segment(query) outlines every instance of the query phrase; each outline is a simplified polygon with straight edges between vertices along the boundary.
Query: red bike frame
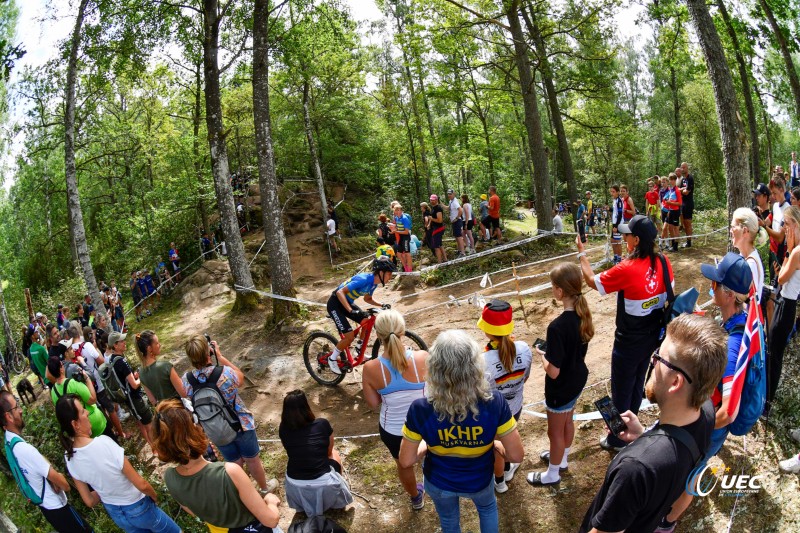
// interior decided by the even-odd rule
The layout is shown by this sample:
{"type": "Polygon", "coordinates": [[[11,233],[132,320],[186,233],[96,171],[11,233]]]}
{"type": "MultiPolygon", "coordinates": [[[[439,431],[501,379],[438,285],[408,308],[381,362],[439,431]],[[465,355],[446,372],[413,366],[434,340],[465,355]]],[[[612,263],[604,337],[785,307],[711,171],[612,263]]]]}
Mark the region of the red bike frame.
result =
{"type": "MultiPolygon", "coordinates": [[[[355,334],[354,341],[358,339],[361,335],[359,335],[362,330],[364,331],[363,338],[364,339],[361,348],[361,352],[356,359],[353,358],[349,345],[343,352],[347,358],[346,360],[338,359],[339,367],[343,369],[354,368],[364,363],[368,343],[376,320],[377,314],[370,314],[369,318],[360,324],[353,330],[355,334]]],[[[319,363],[327,366],[330,353],[319,355],[319,363]]],[[[340,333],[340,338],[344,339],[344,335],[340,333]]]]}

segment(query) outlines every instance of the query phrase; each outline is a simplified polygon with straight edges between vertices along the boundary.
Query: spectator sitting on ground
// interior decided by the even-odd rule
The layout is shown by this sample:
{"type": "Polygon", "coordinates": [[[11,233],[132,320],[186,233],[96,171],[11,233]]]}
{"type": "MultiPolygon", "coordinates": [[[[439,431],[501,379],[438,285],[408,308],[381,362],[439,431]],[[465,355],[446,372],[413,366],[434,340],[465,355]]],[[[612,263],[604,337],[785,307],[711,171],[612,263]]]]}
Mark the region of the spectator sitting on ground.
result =
{"type": "Polygon", "coordinates": [[[0,390],[0,420],[5,431],[5,444],[16,442],[11,447],[14,459],[31,490],[36,494],[41,496],[42,502],[37,506],[45,518],[58,533],[90,533],[94,530],[86,521],[67,501],[66,493],[70,491],[70,486],[65,476],[53,468],[47,459],[34,447],[22,439],[22,434],[25,424],[22,414],[22,409],[13,394],[0,390]]]}
{"type": "Polygon", "coordinates": [[[193,420],[193,416],[178,399],[170,399],[162,402],[157,407],[153,434],[156,453],[161,461],[177,463],[177,467],[168,467],[164,473],[164,481],[171,496],[187,511],[206,523],[210,531],[231,531],[268,533],[281,531],[277,528],[280,517],[279,500],[274,494],[268,493],[262,498],[253,486],[247,475],[239,464],[230,462],[209,463],[203,456],[208,444],[208,439],[200,426],[193,420]]]}
{"type": "Polygon", "coordinates": [[[342,475],[342,459],[334,445],[333,429],[327,419],[315,417],[302,390],[295,390],[288,393],[284,399],[281,420],[279,428],[279,437],[288,457],[285,485],[287,504],[292,508],[309,516],[321,515],[329,509],[342,509],[354,501],[348,485],[342,475]]]}
{"type": "Polygon", "coordinates": [[[424,490],[423,485],[417,483],[413,467],[401,467],[398,460],[402,439],[402,428],[410,405],[414,400],[424,397],[424,392],[426,369],[425,365],[428,355],[426,351],[406,348],[404,344],[405,321],[398,311],[388,310],[378,314],[374,327],[377,338],[380,340],[384,352],[376,359],[367,361],[363,371],[362,386],[365,400],[372,410],[380,408],[379,429],[381,439],[395,461],[400,482],[404,489],[411,499],[412,509],[422,510],[424,490]]]}
{"type": "Polygon", "coordinates": [[[216,341],[212,341],[210,346],[204,335],[196,334],[189,339],[185,346],[186,353],[194,369],[184,374],[182,378],[183,386],[188,398],[192,398],[196,385],[207,381],[217,367],[222,369],[215,386],[220,392],[227,405],[232,406],[238,417],[241,428],[232,442],[225,444],[214,443],[222,454],[225,461],[235,463],[241,466],[247,464],[250,474],[257,483],[263,495],[271,491],[263,465],[259,457],[260,450],[255,429],[255,421],[253,415],[246,407],[239,394],[239,389],[244,383],[244,373],[222,354],[216,341]],[[215,354],[219,366],[211,364],[212,353],[215,354]]]}
{"type": "Polygon", "coordinates": [[[727,361],[727,345],[725,333],[711,318],[685,313],[671,321],[661,348],[652,354],[646,388],[646,397],[660,407],[660,420],[654,428],[646,432],[634,413],[626,411],[620,415],[628,428],[619,435],[627,442],[632,442],[611,461],[603,483],[588,510],[579,531],[583,533],[591,531],[654,531],[684,489],[688,477],[704,450],[708,450],[715,419],[713,407],[709,398],[722,377],[727,361]],[[697,447],[693,452],[683,443],[683,439],[697,447]]]}
{"type": "Polygon", "coordinates": [[[91,509],[102,502],[108,514],[120,529],[131,532],[180,533],[181,529],[157,504],[158,496],[153,488],[133,467],[125,455],[125,450],[104,434],[93,439],[88,414],[79,398],[71,394],[61,397],[56,405],[56,415],[60,428],[59,439],[65,451],[67,468],[84,503],[91,509]]]}
{"type": "Polygon", "coordinates": [[[465,331],[447,330],[439,334],[433,345],[427,362],[426,397],[414,401],[410,406],[404,427],[399,459],[401,467],[410,468],[418,461],[421,441],[426,441],[428,452],[423,459],[424,489],[434,503],[443,533],[460,532],[459,498],[463,497],[471,499],[477,507],[481,532],[498,531],[499,521],[493,478],[495,447],[506,461],[518,463],[523,460],[524,451],[515,421],[507,402],[497,390],[492,391],[485,375],[485,367],[479,346],[465,331]]]}

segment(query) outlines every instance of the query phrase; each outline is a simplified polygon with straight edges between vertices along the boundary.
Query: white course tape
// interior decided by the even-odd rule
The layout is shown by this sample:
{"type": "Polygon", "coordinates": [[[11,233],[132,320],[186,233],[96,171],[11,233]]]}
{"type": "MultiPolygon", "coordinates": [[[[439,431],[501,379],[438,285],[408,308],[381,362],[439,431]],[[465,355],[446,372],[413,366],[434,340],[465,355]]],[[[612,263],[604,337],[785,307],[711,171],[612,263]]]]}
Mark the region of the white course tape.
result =
{"type": "Polygon", "coordinates": [[[252,292],[264,297],[298,303],[313,306],[326,307],[327,303],[314,302],[312,301],[279,295],[272,293],[259,290],[252,287],[245,287],[238,285],[234,285],[234,289],[238,292],[252,292]]]}
{"type": "Polygon", "coordinates": [[[374,257],[375,253],[373,253],[366,256],[353,260],[341,263],[337,263],[333,265],[334,268],[338,268],[343,266],[346,265],[363,261],[369,258],[374,257]]]}
{"type": "Polygon", "coordinates": [[[684,235],[676,237],[663,238],[659,238],[659,240],[664,241],[668,241],[675,240],[684,239],[688,238],[695,239],[703,237],[707,237],[723,231],[726,231],[730,228],[726,227],[720,228],[706,233],[693,235],[689,236],[684,235]]]}
{"type": "MultiPolygon", "coordinates": [[[[602,415],[597,411],[592,411],[594,412],[577,414],[573,415],[573,420],[578,421],[595,420],[602,419],[602,415]]],[[[535,411],[524,409],[523,412],[529,415],[539,418],[547,418],[547,414],[535,411]]],[[[643,410],[651,408],[655,406],[655,404],[651,404],[648,400],[644,399],[639,410],[643,410]]]]}

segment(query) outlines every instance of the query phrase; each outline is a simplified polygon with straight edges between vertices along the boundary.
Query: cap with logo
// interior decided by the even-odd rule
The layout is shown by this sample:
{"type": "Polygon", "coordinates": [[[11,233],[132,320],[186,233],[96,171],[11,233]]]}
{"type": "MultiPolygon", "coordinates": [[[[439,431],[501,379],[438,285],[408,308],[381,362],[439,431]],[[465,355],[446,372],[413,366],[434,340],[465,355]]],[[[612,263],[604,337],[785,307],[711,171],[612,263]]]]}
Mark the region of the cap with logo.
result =
{"type": "Polygon", "coordinates": [[[127,334],[118,332],[113,332],[109,335],[108,342],[108,346],[112,346],[119,342],[123,340],[127,337],[127,334]]]}
{"type": "Polygon", "coordinates": [[[715,266],[708,264],[701,264],[701,271],[703,276],[722,285],[736,293],[748,295],[753,281],[752,271],[744,258],[736,253],[728,252],[724,257],[720,263],[715,266]]]}
{"type": "Polygon", "coordinates": [[[770,191],[767,185],[763,183],[760,183],[751,191],[756,194],[761,194],[769,197],[770,191]]]}

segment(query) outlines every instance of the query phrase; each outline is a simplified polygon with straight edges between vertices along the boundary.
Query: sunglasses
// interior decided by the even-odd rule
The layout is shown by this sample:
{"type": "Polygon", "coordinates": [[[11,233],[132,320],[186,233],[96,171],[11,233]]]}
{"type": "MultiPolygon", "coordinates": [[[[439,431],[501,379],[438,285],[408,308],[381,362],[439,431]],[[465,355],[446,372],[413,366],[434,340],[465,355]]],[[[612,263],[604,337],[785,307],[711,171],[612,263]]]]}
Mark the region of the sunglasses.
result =
{"type": "Polygon", "coordinates": [[[651,357],[651,361],[646,375],[645,383],[648,382],[656,363],[660,362],[662,364],[671,370],[679,373],[685,377],[689,384],[692,384],[692,380],[686,371],[672,364],[659,355],[660,348],[657,348],[653,353],[651,357]]]}

